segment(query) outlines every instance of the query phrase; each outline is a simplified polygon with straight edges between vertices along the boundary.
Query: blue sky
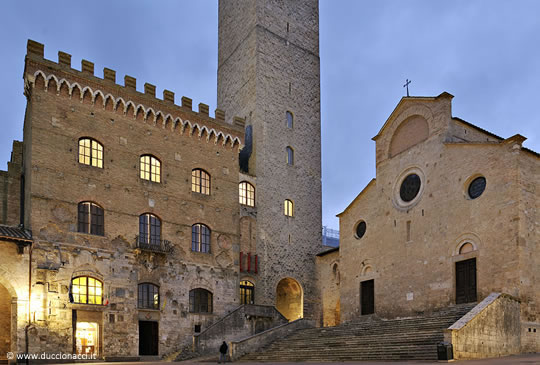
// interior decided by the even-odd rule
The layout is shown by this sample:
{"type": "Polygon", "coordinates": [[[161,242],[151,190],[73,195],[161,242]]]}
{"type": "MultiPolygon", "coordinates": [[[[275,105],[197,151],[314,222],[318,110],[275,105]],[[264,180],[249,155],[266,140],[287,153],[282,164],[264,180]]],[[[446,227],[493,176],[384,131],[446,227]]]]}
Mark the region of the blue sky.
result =
{"type": "MultiPolygon", "coordinates": [[[[459,0],[448,2],[425,0],[392,1],[320,0],[320,32],[323,188],[323,223],[333,228],[339,227],[335,214],[342,211],[375,175],[374,137],[405,92],[403,85],[406,78],[411,79],[410,91],[412,96],[434,96],[446,91],[454,95],[453,114],[505,138],[518,133],[528,138],[523,145],[540,152],[540,115],[537,110],[540,100],[540,1],[459,0]]],[[[26,41],[30,38],[45,44],[45,57],[56,61],[59,50],[72,54],[72,66],[79,69],[82,58],[94,62],[97,76],[105,66],[117,70],[117,81],[127,74],[137,78],[139,91],[146,81],[156,85],[159,96],[164,88],[174,91],[178,102],[183,95],[191,97],[194,105],[204,101],[213,110],[216,106],[217,54],[217,0],[135,1],[66,1],[6,0],[1,3],[4,16],[0,26],[0,39],[3,50],[0,62],[0,98],[3,111],[1,120],[0,169],[6,169],[13,139],[21,140],[25,105],[22,79],[26,41]]]]}

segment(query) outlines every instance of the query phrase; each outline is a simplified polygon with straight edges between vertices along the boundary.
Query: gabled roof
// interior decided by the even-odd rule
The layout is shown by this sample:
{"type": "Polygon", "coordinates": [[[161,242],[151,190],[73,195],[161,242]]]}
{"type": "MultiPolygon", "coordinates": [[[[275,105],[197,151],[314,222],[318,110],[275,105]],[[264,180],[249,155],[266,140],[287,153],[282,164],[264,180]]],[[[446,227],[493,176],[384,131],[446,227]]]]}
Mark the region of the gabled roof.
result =
{"type": "Polygon", "coordinates": [[[369,187],[370,187],[375,183],[376,179],[374,177],[364,188],[356,197],[344,210],[344,211],[336,215],[338,217],[339,217],[347,211],[363,194],[363,193],[367,191],[369,187]]]}
{"type": "Polygon", "coordinates": [[[33,240],[31,231],[20,227],[8,226],[4,225],[0,225],[0,239],[18,242],[24,242],[31,243],[33,240]]]}
{"type": "Polygon", "coordinates": [[[460,118],[456,117],[452,117],[452,120],[454,120],[473,128],[490,136],[499,140],[503,140],[505,139],[492,133],[475,125],[460,118]]]}
{"type": "Polygon", "coordinates": [[[393,119],[397,112],[404,104],[414,100],[434,101],[442,97],[447,98],[451,98],[455,97],[446,91],[435,97],[418,96],[412,97],[402,97],[401,99],[388,118],[376,136],[373,137],[372,140],[376,141],[393,119]]]}

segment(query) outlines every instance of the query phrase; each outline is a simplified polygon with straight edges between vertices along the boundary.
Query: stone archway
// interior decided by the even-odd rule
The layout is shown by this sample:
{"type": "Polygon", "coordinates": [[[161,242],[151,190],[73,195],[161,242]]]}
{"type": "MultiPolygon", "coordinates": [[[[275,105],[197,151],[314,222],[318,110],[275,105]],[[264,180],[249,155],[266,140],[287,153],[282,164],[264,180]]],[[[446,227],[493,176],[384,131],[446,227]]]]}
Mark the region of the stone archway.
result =
{"type": "Polygon", "coordinates": [[[301,286],[295,279],[289,278],[284,278],[278,283],[276,291],[276,308],[290,321],[292,321],[303,317],[303,291],[301,286]]]}
{"type": "Polygon", "coordinates": [[[5,330],[0,331],[0,361],[7,359],[6,354],[11,351],[11,339],[12,317],[12,296],[8,289],[0,283],[0,328],[5,330]]]}

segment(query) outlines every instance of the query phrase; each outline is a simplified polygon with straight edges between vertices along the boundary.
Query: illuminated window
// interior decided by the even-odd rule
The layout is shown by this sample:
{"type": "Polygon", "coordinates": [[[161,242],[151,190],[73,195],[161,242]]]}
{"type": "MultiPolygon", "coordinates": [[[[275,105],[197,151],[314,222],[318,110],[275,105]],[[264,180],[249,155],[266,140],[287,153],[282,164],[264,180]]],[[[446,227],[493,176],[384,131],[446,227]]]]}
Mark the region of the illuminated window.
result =
{"type": "Polygon", "coordinates": [[[103,168],[103,147],[100,143],[93,139],[89,138],[80,138],[79,141],[79,163],[96,167],[103,168]]]}
{"type": "Polygon", "coordinates": [[[212,313],[213,309],[212,297],[213,297],[212,293],[205,289],[201,288],[197,288],[189,291],[189,304],[191,313],[212,313]]]}
{"type": "Polygon", "coordinates": [[[142,155],[140,158],[140,178],[146,180],[158,183],[162,182],[160,178],[161,172],[161,164],[159,160],[155,157],[151,155],[142,155]]]}
{"type": "Polygon", "coordinates": [[[287,111],[286,114],[286,119],[287,127],[289,128],[293,128],[293,114],[289,111],[287,111]]]}
{"type": "Polygon", "coordinates": [[[240,304],[254,304],[254,284],[249,281],[245,280],[240,282],[240,304]]]}
{"type": "Polygon", "coordinates": [[[288,199],[284,201],[284,213],[286,216],[293,217],[294,215],[294,205],[292,201],[288,199]]]}
{"type": "Polygon", "coordinates": [[[201,169],[193,169],[192,172],[192,191],[195,192],[207,195],[210,195],[210,175],[205,171],[201,169]]]}
{"type": "Polygon", "coordinates": [[[138,239],[139,243],[151,245],[159,245],[161,241],[161,220],[157,216],[148,213],[140,215],[139,220],[139,234],[138,239]]]}
{"type": "Polygon", "coordinates": [[[200,223],[192,225],[192,251],[197,252],[210,253],[210,229],[205,225],[200,223]]]}
{"type": "Polygon", "coordinates": [[[88,233],[96,235],[104,235],[104,215],[103,208],[96,204],[91,202],[80,202],[78,205],[78,232],[84,233],[88,233]]]}
{"type": "Polygon", "coordinates": [[[149,283],[142,283],[138,285],[138,308],[155,309],[159,309],[160,298],[159,297],[159,287],[153,284],[149,283]]]}
{"type": "Polygon", "coordinates": [[[289,165],[293,165],[294,163],[294,153],[293,149],[289,146],[287,148],[286,146],[287,160],[287,164],[289,165]]]}
{"type": "Polygon", "coordinates": [[[250,183],[246,182],[241,182],[239,185],[239,203],[244,205],[251,206],[251,207],[255,206],[255,188],[250,183]]]}
{"type": "Polygon", "coordinates": [[[81,276],[72,279],[71,295],[73,303],[92,304],[96,304],[101,305],[102,301],[103,285],[101,281],[92,277],[85,276],[81,276]]]}

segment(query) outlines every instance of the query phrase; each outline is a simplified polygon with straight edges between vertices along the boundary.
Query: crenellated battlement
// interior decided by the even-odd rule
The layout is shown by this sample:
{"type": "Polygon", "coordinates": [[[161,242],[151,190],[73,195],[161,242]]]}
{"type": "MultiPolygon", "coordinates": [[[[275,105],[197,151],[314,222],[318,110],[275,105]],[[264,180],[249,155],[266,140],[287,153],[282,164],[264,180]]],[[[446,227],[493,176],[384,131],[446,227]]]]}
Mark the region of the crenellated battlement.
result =
{"type": "Polygon", "coordinates": [[[41,86],[46,91],[54,90],[57,95],[64,95],[70,98],[79,98],[82,103],[89,103],[116,112],[120,112],[127,116],[174,131],[178,131],[182,134],[187,131],[188,135],[196,135],[200,138],[205,136],[207,141],[222,142],[224,146],[228,143],[233,147],[237,145],[241,147],[244,136],[245,120],[238,117],[232,118],[231,123],[225,122],[225,111],[216,108],[214,119],[209,114],[209,106],[203,103],[199,103],[197,112],[192,109],[192,99],[182,96],[180,105],[175,105],[175,93],[169,90],[164,90],[162,99],[156,98],[156,86],[145,82],[143,94],[136,90],[137,79],[127,74],[124,78],[124,85],[116,84],[116,71],[108,68],[103,68],[103,79],[94,75],[94,63],[83,59],[81,63],[81,71],[74,69],[71,65],[71,55],[62,51],[58,51],[58,62],[53,62],[44,58],[44,45],[28,39],[24,79],[26,86],[36,87],[41,86]]]}

